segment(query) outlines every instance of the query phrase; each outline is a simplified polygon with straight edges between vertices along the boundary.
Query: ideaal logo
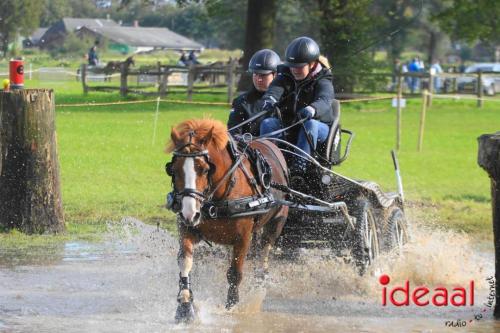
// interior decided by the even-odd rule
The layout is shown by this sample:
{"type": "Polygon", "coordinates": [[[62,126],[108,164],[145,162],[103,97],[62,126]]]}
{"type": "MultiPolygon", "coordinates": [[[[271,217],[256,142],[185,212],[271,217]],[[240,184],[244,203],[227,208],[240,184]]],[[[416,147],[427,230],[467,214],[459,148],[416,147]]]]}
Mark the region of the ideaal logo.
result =
{"type": "MultiPolygon", "coordinates": [[[[388,299],[394,306],[409,306],[411,302],[418,306],[427,306],[431,303],[435,306],[474,306],[474,282],[472,279],[466,287],[459,286],[449,290],[444,287],[437,287],[432,290],[425,286],[418,286],[412,290],[409,281],[405,281],[404,286],[397,286],[390,288],[385,287],[390,283],[390,277],[387,275],[382,275],[379,279],[380,284],[384,286],[382,289],[382,305],[387,306],[388,299]]],[[[480,312],[473,315],[473,319],[466,320],[446,321],[444,326],[451,327],[464,327],[474,321],[480,321],[483,317],[483,313],[492,308],[495,297],[495,281],[494,277],[489,277],[485,280],[488,282],[490,291],[484,306],[480,312]]]]}
{"type": "Polygon", "coordinates": [[[459,306],[474,305],[474,280],[470,281],[468,286],[464,287],[460,286],[454,288],[450,290],[442,286],[431,289],[426,286],[419,286],[413,289],[410,286],[409,280],[406,280],[403,286],[396,286],[392,288],[385,287],[390,283],[390,276],[383,274],[379,279],[380,284],[384,286],[382,289],[382,305],[386,307],[388,300],[395,306],[409,306],[411,302],[417,306],[427,306],[432,303],[435,306],[459,306]]]}

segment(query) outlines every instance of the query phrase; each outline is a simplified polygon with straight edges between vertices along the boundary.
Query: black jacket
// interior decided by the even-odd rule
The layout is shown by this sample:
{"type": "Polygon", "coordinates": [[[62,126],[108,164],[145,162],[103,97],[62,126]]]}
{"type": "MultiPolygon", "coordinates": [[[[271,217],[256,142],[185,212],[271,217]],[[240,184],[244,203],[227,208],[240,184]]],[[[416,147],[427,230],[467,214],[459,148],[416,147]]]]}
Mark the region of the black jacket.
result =
{"type": "Polygon", "coordinates": [[[333,123],[334,117],[332,106],[332,102],[334,98],[334,90],[332,80],[332,75],[329,69],[322,68],[313,78],[307,78],[302,81],[295,81],[290,71],[289,67],[282,65],[278,67],[278,74],[264,95],[263,100],[269,99],[278,102],[281,112],[283,121],[285,126],[292,124],[296,118],[296,113],[301,109],[307,106],[312,106],[315,110],[315,114],[313,118],[329,125],[333,123]]]}
{"type": "MultiPolygon", "coordinates": [[[[231,113],[230,113],[227,125],[229,129],[248,119],[261,111],[260,107],[257,103],[265,93],[260,92],[253,88],[252,89],[233,100],[231,113]]],[[[232,131],[231,134],[237,134],[250,133],[254,136],[259,136],[259,131],[260,123],[263,117],[262,117],[232,131]]]]}

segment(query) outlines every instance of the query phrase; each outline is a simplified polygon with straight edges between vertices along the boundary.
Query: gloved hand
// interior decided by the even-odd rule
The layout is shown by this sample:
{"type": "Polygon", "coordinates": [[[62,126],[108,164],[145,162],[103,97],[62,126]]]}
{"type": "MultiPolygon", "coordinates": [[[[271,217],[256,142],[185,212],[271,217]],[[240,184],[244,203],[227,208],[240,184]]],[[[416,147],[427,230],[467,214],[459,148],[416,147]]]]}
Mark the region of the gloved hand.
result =
{"type": "Polygon", "coordinates": [[[298,111],[298,114],[301,119],[310,119],[314,117],[315,113],[315,109],[311,106],[306,106],[308,107],[303,108],[298,111]]]}
{"type": "Polygon", "coordinates": [[[270,99],[265,99],[262,103],[261,110],[263,111],[267,111],[268,113],[272,113],[274,110],[274,106],[276,103],[270,99]]]}

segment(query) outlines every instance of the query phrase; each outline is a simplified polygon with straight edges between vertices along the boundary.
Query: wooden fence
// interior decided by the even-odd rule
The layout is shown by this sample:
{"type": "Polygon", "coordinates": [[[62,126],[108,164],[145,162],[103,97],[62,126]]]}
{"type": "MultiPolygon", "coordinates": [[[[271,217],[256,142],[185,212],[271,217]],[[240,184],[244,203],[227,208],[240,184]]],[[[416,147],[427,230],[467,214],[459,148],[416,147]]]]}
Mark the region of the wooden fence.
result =
{"type": "Polygon", "coordinates": [[[398,82],[401,82],[403,92],[407,94],[410,93],[418,94],[425,89],[428,89],[431,94],[436,93],[434,84],[435,79],[440,81],[440,88],[439,93],[446,94],[471,93],[476,95],[481,98],[487,90],[490,94],[500,93],[500,73],[496,72],[458,73],[446,73],[432,74],[428,72],[408,73],[346,73],[334,71],[333,75],[334,87],[336,82],[342,81],[347,87],[348,91],[361,94],[366,93],[393,92],[398,92],[398,82]],[[485,78],[492,78],[495,83],[496,87],[486,87],[482,85],[485,78]]]}
{"type": "Polygon", "coordinates": [[[119,90],[122,96],[126,96],[130,93],[145,95],[157,95],[163,97],[167,95],[169,91],[182,92],[186,92],[188,101],[193,100],[193,95],[197,93],[212,94],[227,94],[227,99],[230,103],[235,96],[235,85],[238,81],[239,76],[243,72],[242,68],[237,66],[236,60],[232,60],[226,64],[218,63],[210,65],[192,65],[188,67],[163,65],[159,61],[155,67],[145,67],[135,70],[123,63],[120,66],[120,70],[112,73],[95,73],[87,65],[83,64],[80,71],[83,91],[86,94],[91,91],[115,91],[119,90]],[[120,85],[89,85],[89,78],[94,74],[99,74],[105,80],[116,75],[120,77],[120,85]],[[148,82],[152,84],[144,86],[139,85],[140,77],[156,77],[155,82],[148,82]],[[186,78],[185,82],[169,82],[173,76],[186,78]],[[137,87],[132,87],[129,82],[129,77],[137,77],[137,87]],[[227,91],[213,91],[214,88],[227,88],[227,91]],[[156,90],[147,89],[155,86],[156,90]]]}
{"type": "MultiPolygon", "coordinates": [[[[193,65],[188,67],[164,65],[158,62],[156,66],[142,67],[138,69],[133,69],[122,64],[120,70],[114,73],[109,73],[103,76],[111,77],[115,76],[120,77],[120,85],[89,85],[89,78],[94,74],[86,65],[82,65],[80,72],[84,94],[90,91],[119,91],[122,96],[132,93],[137,94],[166,96],[169,92],[185,93],[188,101],[192,100],[194,95],[198,93],[227,95],[227,101],[231,102],[235,96],[235,87],[243,70],[234,60],[227,63],[217,63],[210,65],[193,65]],[[137,77],[135,88],[130,82],[130,77],[137,77]],[[139,84],[144,77],[148,78],[149,85],[139,84]]],[[[338,88],[338,83],[342,82],[349,93],[346,95],[387,92],[410,94],[419,94],[426,88],[431,95],[436,94],[434,80],[440,80],[440,94],[472,93],[478,96],[478,106],[482,106],[485,90],[489,93],[500,92],[500,73],[483,72],[473,73],[445,73],[433,74],[426,72],[408,73],[345,73],[334,71],[334,86],[338,88]],[[483,83],[485,77],[493,77],[496,86],[484,88],[483,83]]],[[[340,89],[335,89],[338,97],[345,95],[340,89]]],[[[427,101],[432,104],[432,97],[427,101]]]]}

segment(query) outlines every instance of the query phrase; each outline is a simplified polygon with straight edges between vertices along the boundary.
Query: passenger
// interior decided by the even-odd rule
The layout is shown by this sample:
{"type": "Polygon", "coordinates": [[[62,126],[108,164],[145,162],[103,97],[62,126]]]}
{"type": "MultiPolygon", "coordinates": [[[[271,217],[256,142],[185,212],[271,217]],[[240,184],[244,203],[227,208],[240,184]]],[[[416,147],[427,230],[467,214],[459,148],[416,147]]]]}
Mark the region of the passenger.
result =
{"type": "MultiPolygon", "coordinates": [[[[273,116],[265,119],[261,122],[260,129],[261,136],[291,125],[299,119],[307,119],[302,126],[296,126],[292,128],[287,139],[308,154],[316,150],[317,145],[327,139],[329,132],[329,126],[335,121],[332,106],[332,102],[334,98],[334,91],[331,73],[327,61],[320,59],[320,50],[318,45],[313,39],[306,37],[299,37],[292,41],[286,49],[284,65],[278,67],[278,74],[261,100],[262,109],[272,112],[279,101],[281,112],[281,120],[273,116]],[[308,135],[310,139],[310,145],[308,135]]],[[[299,175],[305,175],[307,164],[303,158],[297,158],[292,166],[292,173],[299,175]]]]}
{"type": "MultiPolygon", "coordinates": [[[[252,76],[253,85],[251,89],[233,100],[231,113],[230,113],[227,125],[229,129],[252,117],[261,111],[259,106],[256,102],[260,100],[275,77],[277,68],[281,61],[277,53],[269,49],[264,49],[255,53],[250,60],[248,69],[252,76]]],[[[253,121],[242,126],[232,131],[231,134],[237,134],[250,133],[254,136],[258,136],[260,123],[263,118],[258,118],[253,121]]]]}

